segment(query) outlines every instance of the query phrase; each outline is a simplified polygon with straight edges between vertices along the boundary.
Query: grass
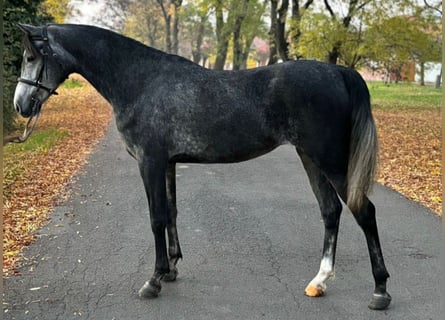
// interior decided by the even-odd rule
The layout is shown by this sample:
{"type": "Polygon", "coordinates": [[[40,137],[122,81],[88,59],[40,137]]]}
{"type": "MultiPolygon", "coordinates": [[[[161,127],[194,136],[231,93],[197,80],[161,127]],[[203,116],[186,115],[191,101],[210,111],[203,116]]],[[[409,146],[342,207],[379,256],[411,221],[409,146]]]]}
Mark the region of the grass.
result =
{"type": "Polygon", "coordinates": [[[35,152],[42,153],[46,152],[60,140],[67,136],[68,132],[64,130],[51,129],[43,131],[32,134],[26,142],[22,144],[10,144],[3,148],[4,156],[6,159],[9,155],[16,157],[22,152],[35,152]]]}
{"type": "Polygon", "coordinates": [[[83,86],[82,82],[76,79],[70,78],[63,82],[62,87],[66,88],[67,89],[78,88],[83,86]]]}
{"type": "Polygon", "coordinates": [[[393,109],[410,110],[408,109],[417,110],[428,110],[440,108],[442,101],[442,92],[441,88],[437,89],[431,86],[423,86],[413,83],[397,83],[385,84],[382,82],[368,82],[368,87],[370,91],[373,107],[380,109],[385,109],[389,110],[393,109]]]}

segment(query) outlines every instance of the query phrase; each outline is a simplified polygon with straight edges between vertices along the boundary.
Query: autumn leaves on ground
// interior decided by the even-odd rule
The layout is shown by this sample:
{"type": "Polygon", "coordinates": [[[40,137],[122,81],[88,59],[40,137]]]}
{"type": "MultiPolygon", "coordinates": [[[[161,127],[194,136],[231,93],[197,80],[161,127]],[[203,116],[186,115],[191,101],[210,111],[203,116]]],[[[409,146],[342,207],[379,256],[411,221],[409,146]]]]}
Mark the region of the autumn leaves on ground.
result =
{"type": "Polygon", "coordinates": [[[19,251],[33,240],[33,233],[46,221],[53,205],[59,203],[65,199],[67,195],[66,187],[75,173],[80,169],[85,162],[95,143],[101,139],[111,118],[111,108],[103,98],[89,85],[82,81],[69,81],[58,89],[60,95],[52,97],[48,103],[43,107],[42,112],[37,128],[28,141],[22,145],[8,145],[4,147],[4,236],[3,273],[12,274],[14,264],[20,255],[19,251]]]}
{"type": "MultiPolygon", "coordinates": [[[[90,85],[78,77],[68,81],[58,90],[60,95],[52,98],[44,107],[36,130],[27,143],[20,145],[9,145],[4,148],[4,239],[3,271],[5,275],[14,275],[14,268],[21,258],[20,251],[33,240],[35,231],[47,221],[53,206],[64,201],[68,195],[68,185],[74,176],[82,167],[96,142],[102,138],[111,118],[111,108],[90,85]]],[[[441,196],[440,92],[431,88],[408,87],[404,98],[387,97],[378,90],[388,91],[383,84],[369,86],[373,97],[374,111],[380,139],[380,168],[378,181],[398,191],[407,197],[428,207],[440,215],[441,196]],[[430,100],[416,102],[416,97],[406,99],[406,95],[415,94],[417,89],[420,96],[429,93],[435,97],[430,100]],[[400,99],[410,100],[406,103],[400,103],[400,99]]]]}

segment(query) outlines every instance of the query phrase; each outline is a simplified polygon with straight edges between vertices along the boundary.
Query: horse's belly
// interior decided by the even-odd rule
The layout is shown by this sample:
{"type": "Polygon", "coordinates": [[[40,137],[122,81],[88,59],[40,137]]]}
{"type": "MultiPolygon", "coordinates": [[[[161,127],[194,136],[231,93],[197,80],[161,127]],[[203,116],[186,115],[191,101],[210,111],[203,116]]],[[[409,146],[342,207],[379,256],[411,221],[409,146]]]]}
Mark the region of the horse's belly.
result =
{"type": "Polygon", "coordinates": [[[249,141],[241,139],[227,137],[218,141],[204,141],[206,140],[194,141],[190,140],[185,148],[181,148],[182,150],[175,153],[172,158],[175,162],[217,163],[229,163],[245,161],[265,154],[273,150],[281,144],[277,139],[271,138],[254,139],[249,141]]]}

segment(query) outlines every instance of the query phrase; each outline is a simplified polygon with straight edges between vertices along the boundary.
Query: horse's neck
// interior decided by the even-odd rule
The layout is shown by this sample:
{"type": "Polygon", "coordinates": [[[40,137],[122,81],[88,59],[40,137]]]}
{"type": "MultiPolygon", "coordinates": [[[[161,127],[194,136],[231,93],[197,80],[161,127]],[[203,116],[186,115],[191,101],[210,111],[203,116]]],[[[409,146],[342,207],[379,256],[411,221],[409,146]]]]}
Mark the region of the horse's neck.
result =
{"type": "Polygon", "coordinates": [[[95,38],[96,29],[89,35],[86,29],[77,31],[70,31],[63,41],[62,45],[74,61],[73,71],[80,74],[91,83],[102,96],[112,104],[113,108],[121,108],[126,105],[130,104],[132,99],[138,99],[138,85],[142,81],[133,81],[135,76],[134,71],[144,67],[149,74],[152,69],[154,73],[156,68],[150,66],[156,63],[150,59],[149,51],[132,41],[125,42],[125,40],[112,33],[106,33],[105,35],[98,33],[95,38]]]}

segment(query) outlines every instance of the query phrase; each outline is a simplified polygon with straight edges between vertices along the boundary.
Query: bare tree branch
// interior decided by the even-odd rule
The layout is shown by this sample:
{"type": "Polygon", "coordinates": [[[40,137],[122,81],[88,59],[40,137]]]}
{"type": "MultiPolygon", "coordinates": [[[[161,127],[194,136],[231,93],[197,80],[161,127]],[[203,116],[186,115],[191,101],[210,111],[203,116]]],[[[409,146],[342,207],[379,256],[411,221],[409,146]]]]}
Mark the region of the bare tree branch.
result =
{"type": "Polygon", "coordinates": [[[326,8],[329,12],[331,16],[331,17],[335,17],[335,14],[330,5],[328,0],[324,0],[325,6],[326,8]]]}
{"type": "Polygon", "coordinates": [[[369,1],[365,1],[357,7],[357,11],[362,10],[360,9],[364,9],[362,8],[373,1],[371,0],[367,0],[369,1]]]}
{"type": "Polygon", "coordinates": [[[427,0],[424,0],[425,5],[426,7],[436,11],[441,14],[442,14],[442,10],[439,9],[442,7],[442,1],[439,1],[441,2],[437,4],[437,7],[434,6],[428,3],[427,0]]]}
{"type": "Polygon", "coordinates": [[[303,6],[304,9],[308,9],[311,4],[312,4],[314,0],[307,0],[305,4],[303,6]]]}

